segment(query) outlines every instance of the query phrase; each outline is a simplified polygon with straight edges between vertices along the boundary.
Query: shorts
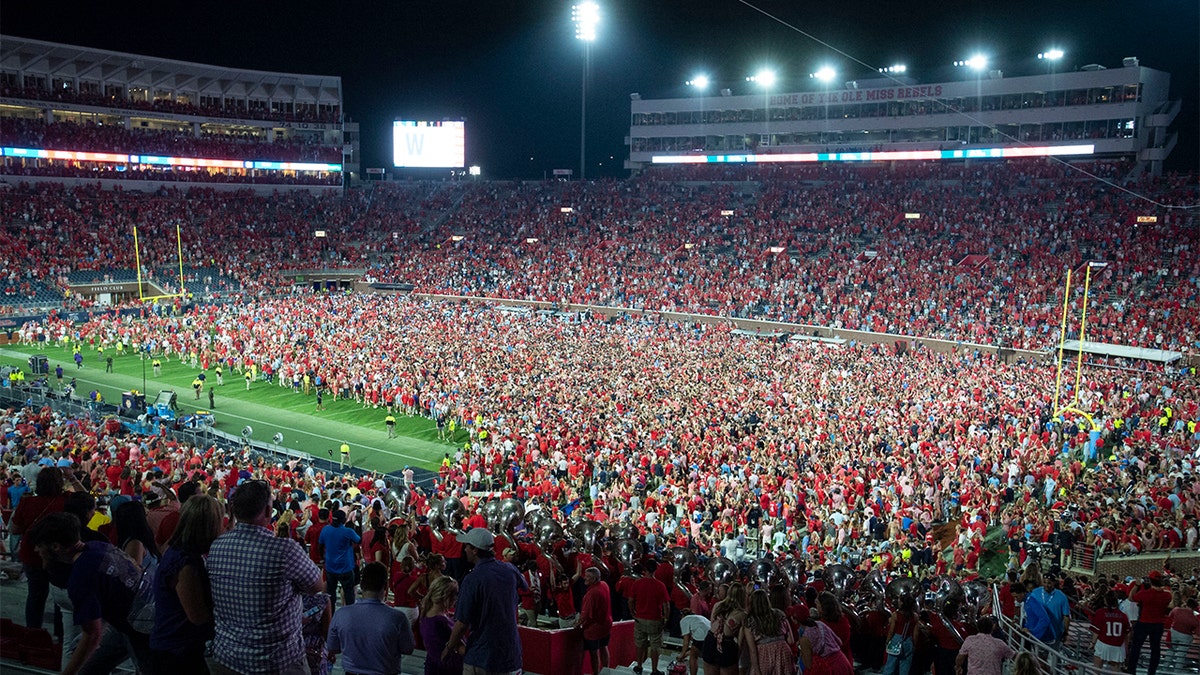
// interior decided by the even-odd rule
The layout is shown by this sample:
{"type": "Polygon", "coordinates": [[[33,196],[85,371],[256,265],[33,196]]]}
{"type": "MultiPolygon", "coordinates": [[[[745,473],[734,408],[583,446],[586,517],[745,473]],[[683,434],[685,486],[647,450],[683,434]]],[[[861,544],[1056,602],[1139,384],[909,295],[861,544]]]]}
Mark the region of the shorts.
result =
{"type": "Polygon", "coordinates": [[[701,651],[701,656],[704,663],[714,665],[721,668],[731,668],[739,665],[739,657],[738,640],[731,638],[725,638],[722,642],[722,649],[718,652],[716,639],[710,632],[705,639],[701,651]]]}
{"type": "Polygon", "coordinates": [[[611,635],[593,640],[585,639],[583,641],[583,648],[587,651],[596,651],[608,647],[611,635]]]}
{"type": "Polygon", "coordinates": [[[1094,656],[1104,662],[1117,663],[1124,663],[1126,660],[1126,650],[1124,646],[1114,646],[1106,644],[1101,641],[1097,640],[1095,644],[1094,652],[1094,656]]]}
{"type": "Polygon", "coordinates": [[[639,619],[635,618],[634,637],[635,647],[639,648],[652,647],[661,649],[663,644],[663,634],[664,622],[661,620],[653,620],[639,619]]]}

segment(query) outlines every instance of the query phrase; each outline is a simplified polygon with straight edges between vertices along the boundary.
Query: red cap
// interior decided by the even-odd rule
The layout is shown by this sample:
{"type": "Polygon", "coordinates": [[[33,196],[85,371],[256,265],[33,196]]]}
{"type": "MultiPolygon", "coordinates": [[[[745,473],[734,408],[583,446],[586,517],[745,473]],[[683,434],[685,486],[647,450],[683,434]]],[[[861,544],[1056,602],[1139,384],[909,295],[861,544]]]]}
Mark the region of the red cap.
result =
{"type": "Polygon", "coordinates": [[[1148,578],[1153,581],[1160,581],[1163,579],[1163,575],[1161,571],[1157,570],[1153,570],[1148,574],[1148,578]]]}

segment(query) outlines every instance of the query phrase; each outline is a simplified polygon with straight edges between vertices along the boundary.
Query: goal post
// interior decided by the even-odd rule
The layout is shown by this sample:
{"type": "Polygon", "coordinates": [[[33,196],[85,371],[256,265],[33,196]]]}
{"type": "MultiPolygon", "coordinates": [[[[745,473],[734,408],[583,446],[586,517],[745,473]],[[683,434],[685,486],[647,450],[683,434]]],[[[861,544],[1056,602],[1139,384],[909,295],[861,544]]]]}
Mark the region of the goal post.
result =
{"type": "Polygon", "coordinates": [[[187,292],[184,277],[184,270],[181,235],[181,228],[177,222],[176,227],[179,290],[175,293],[162,294],[149,296],[145,295],[145,281],[142,269],[138,228],[134,226],[133,231],[135,254],[135,260],[139,299],[144,302],[155,302],[159,300],[166,299],[185,297],[187,292]]]}

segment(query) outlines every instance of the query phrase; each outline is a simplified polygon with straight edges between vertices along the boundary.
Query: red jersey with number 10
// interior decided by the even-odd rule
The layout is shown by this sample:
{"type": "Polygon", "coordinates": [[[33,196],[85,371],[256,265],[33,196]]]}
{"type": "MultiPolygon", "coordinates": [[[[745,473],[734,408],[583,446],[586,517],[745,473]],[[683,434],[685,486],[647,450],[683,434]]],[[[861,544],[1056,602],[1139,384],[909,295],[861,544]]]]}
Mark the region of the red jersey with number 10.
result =
{"type": "Polygon", "coordinates": [[[1118,647],[1124,645],[1130,629],[1130,623],[1125,613],[1117,609],[1104,608],[1094,612],[1092,616],[1092,627],[1098,634],[1097,639],[1107,645],[1118,647]]]}

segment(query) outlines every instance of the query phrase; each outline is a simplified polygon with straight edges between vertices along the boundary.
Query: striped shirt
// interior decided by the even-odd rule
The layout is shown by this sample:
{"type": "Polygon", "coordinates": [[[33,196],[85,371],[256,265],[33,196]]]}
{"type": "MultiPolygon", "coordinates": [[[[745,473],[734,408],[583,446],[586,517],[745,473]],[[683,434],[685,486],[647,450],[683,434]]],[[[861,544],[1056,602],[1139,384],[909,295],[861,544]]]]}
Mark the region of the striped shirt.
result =
{"type": "Polygon", "coordinates": [[[215,620],[214,652],[217,662],[246,675],[269,675],[282,672],[305,657],[305,651],[301,632],[302,610],[302,593],[312,588],[320,580],[320,571],[296,541],[274,537],[270,530],[256,525],[240,523],[213,543],[206,563],[211,583],[215,620]]]}

